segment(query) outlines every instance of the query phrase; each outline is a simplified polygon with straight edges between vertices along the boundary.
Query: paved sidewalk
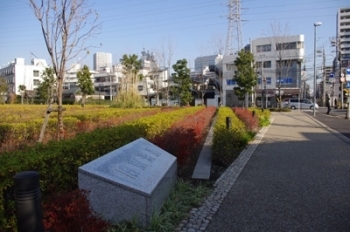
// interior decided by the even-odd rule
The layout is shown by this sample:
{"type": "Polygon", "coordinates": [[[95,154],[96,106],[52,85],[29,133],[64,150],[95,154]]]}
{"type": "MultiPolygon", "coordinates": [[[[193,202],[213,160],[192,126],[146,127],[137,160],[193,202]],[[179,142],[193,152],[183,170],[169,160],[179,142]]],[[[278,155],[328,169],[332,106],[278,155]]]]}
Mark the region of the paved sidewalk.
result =
{"type": "Polygon", "coordinates": [[[212,194],[199,209],[192,210],[192,216],[181,231],[270,231],[350,231],[350,140],[344,136],[328,128],[324,125],[301,111],[293,111],[284,113],[272,113],[273,123],[259,133],[253,142],[228,169],[222,177],[216,182],[217,186],[212,194]]]}

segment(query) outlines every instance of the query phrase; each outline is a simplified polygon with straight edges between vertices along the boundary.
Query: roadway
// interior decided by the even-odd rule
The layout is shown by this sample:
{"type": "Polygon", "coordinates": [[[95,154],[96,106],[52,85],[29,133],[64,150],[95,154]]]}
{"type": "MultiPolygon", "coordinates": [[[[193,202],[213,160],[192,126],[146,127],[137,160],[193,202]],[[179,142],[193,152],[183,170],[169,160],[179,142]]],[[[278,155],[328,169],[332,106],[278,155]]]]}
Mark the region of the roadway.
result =
{"type": "MultiPolygon", "coordinates": [[[[346,113],[346,109],[336,109],[332,108],[330,113],[328,116],[326,113],[328,108],[324,107],[320,107],[320,108],[316,110],[316,114],[315,118],[319,121],[326,125],[330,128],[340,133],[349,138],[350,138],[350,121],[349,119],[345,119],[346,113]]],[[[313,117],[313,111],[311,110],[304,110],[304,112],[313,117]]]]}

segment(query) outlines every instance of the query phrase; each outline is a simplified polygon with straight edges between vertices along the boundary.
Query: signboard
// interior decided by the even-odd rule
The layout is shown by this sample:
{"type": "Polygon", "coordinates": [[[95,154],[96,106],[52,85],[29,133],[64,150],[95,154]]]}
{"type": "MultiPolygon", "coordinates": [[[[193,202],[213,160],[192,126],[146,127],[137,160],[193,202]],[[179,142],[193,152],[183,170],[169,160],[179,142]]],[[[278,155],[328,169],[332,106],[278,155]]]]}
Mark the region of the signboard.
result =
{"type": "Polygon", "coordinates": [[[345,88],[350,89],[350,81],[347,81],[346,86],[345,84],[345,88]]]}
{"type": "Polygon", "coordinates": [[[345,78],[346,76],[346,81],[350,81],[350,67],[349,65],[346,69],[346,73],[345,78]]]}

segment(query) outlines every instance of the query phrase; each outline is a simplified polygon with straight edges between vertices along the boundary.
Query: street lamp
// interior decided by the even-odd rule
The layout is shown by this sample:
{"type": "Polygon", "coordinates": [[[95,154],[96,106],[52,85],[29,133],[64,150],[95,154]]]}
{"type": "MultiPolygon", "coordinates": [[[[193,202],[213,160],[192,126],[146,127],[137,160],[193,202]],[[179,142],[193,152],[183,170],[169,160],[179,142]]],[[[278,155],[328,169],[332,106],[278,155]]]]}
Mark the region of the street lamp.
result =
{"type": "Polygon", "coordinates": [[[266,86],[266,77],[263,77],[264,89],[263,88],[264,98],[265,96],[264,108],[267,109],[267,93],[266,89],[267,91],[266,86]]]}
{"type": "MultiPolygon", "coordinates": [[[[315,22],[314,25],[314,97],[313,95],[314,100],[314,104],[316,104],[316,28],[317,26],[321,26],[322,24],[322,22],[315,22]]],[[[313,107],[313,116],[316,116],[315,107],[313,107]]]]}

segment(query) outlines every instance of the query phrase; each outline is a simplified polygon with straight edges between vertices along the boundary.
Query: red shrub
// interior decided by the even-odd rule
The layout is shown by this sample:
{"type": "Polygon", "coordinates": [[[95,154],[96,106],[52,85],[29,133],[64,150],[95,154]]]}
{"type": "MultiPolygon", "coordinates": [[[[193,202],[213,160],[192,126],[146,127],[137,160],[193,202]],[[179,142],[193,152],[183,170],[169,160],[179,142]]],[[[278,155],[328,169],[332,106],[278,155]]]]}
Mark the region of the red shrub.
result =
{"type": "Polygon", "coordinates": [[[78,189],[68,193],[60,194],[50,197],[47,201],[47,203],[43,204],[44,213],[44,217],[43,221],[45,230],[52,232],[69,232],[73,231],[96,232],[104,232],[108,230],[109,224],[93,214],[92,210],[86,197],[88,192],[78,189]]]}
{"type": "Polygon", "coordinates": [[[259,128],[259,119],[257,115],[255,114],[254,116],[252,112],[245,108],[238,107],[234,107],[233,110],[235,114],[245,125],[247,130],[250,131],[257,132],[259,128]]]}
{"type": "Polygon", "coordinates": [[[164,150],[177,157],[178,164],[186,164],[190,157],[200,144],[206,131],[210,125],[211,120],[216,112],[216,107],[207,107],[200,111],[195,114],[187,116],[182,120],[174,124],[166,133],[156,136],[151,142],[158,146],[164,150]]]}

